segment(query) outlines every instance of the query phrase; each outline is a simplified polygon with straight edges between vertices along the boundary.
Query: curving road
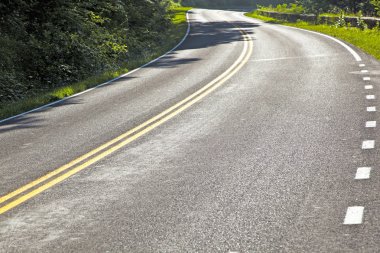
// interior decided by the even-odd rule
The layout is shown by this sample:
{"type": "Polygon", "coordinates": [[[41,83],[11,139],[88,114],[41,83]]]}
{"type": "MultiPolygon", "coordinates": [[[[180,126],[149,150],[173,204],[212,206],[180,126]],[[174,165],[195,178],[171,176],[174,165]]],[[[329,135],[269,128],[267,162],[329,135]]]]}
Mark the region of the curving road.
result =
{"type": "Polygon", "coordinates": [[[345,46],[325,36],[284,26],[267,24],[245,17],[242,12],[196,9],[189,14],[191,29],[189,36],[177,49],[159,60],[112,83],[46,108],[0,123],[0,252],[380,252],[380,173],[377,144],[380,140],[376,126],[380,78],[380,63],[352,46],[345,46]]]}

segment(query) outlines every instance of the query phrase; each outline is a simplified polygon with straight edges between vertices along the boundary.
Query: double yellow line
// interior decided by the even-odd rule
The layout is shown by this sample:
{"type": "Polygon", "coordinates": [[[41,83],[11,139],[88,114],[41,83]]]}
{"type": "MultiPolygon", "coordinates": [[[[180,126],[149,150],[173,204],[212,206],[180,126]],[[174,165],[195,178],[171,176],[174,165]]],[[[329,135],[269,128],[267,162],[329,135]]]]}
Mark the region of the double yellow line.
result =
{"type": "Polygon", "coordinates": [[[138,126],[110,141],[91,151],[37,179],[5,195],[0,197],[0,215],[30,199],[70,177],[75,174],[81,171],[118,150],[156,128],[201,100],[224,83],[240,70],[247,62],[252,54],[253,46],[251,37],[244,31],[240,30],[244,39],[244,47],[242,52],[239,57],[229,69],[202,88],[176,104],[159,114],[138,126]]]}

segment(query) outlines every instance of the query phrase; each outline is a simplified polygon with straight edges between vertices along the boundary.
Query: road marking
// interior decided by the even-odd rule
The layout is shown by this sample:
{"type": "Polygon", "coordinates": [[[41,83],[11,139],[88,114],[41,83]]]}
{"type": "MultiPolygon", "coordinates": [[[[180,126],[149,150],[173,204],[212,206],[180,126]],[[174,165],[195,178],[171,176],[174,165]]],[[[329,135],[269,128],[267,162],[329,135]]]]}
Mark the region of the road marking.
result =
{"type": "Polygon", "coordinates": [[[370,81],[371,80],[370,77],[363,77],[363,80],[366,81],[370,81]]]}
{"type": "Polygon", "coordinates": [[[313,31],[311,31],[299,28],[294,27],[284,26],[282,24],[282,27],[284,27],[298,30],[305,31],[307,32],[316,34],[330,39],[334,41],[342,46],[351,53],[351,54],[355,59],[357,62],[361,62],[362,60],[358,53],[357,53],[350,47],[348,45],[337,39],[328,35],[313,31]]]}
{"type": "Polygon", "coordinates": [[[346,225],[349,225],[362,224],[363,217],[364,207],[360,206],[351,206],[353,207],[348,207],[344,221],[345,226],[346,225]]]}
{"type": "Polygon", "coordinates": [[[94,87],[75,94],[71,96],[67,97],[39,107],[20,114],[18,114],[2,120],[0,120],[0,124],[10,120],[44,109],[63,102],[89,92],[96,89],[100,88],[113,82],[123,78],[132,74],[140,70],[141,69],[146,67],[158,61],[166,56],[171,53],[184,43],[185,39],[186,40],[190,33],[191,27],[191,22],[189,17],[189,13],[192,11],[190,10],[186,12],[187,25],[187,29],[186,33],[180,42],[170,50],[164,54],[141,66],[127,73],[121,75],[115,78],[100,84],[94,87]]]}
{"type": "Polygon", "coordinates": [[[373,140],[367,140],[363,141],[362,145],[362,149],[373,149],[375,146],[375,141],[373,140]]]}
{"type": "Polygon", "coordinates": [[[244,46],[241,54],[237,60],[224,72],[219,76],[199,90],[195,92],[183,100],[154,117],[140,125],[80,157],[63,166],[28,184],[23,186],[4,196],[0,197],[0,203],[10,200],[12,200],[0,208],[0,215],[19,205],[77,173],[87,168],[91,165],[106,157],[130,143],[161,125],[170,119],[176,116],[204,98],[227,81],[239,71],[249,60],[253,51],[253,43],[251,38],[245,31],[241,30],[241,33],[244,39],[244,46]],[[36,186],[38,187],[29,192],[25,192],[36,186]],[[52,178],[52,181],[44,182],[52,178]]]}
{"type": "MultiPolygon", "coordinates": [[[[313,31],[303,29],[294,27],[287,26],[281,25],[280,26],[287,28],[304,31],[305,32],[313,33],[327,38],[334,41],[342,46],[354,57],[357,62],[361,62],[362,60],[358,53],[356,52],[350,47],[346,44],[339,40],[331,36],[321,33],[313,31]]],[[[245,14],[240,14],[247,20],[252,20],[252,18],[245,16],[243,15],[245,14]]],[[[263,24],[265,23],[260,21],[259,23],[263,24]]]]}
{"type": "Polygon", "coordinates": [[[373,89],[373,85],[365,85],[365,89],[368,90],[373,89]]]}
{"type": "Polygon", "coordinates": [[[375,99],[375,95],[366,95],[366,99],[368,100],[372,100],[375,99]]]}
{"type": "Polygon", "coordinates": [[[370,177],[371,167],[359,167],[357,170],[355,177],[356,180],[360,180],[369,179],[370,177]]]}
{"type": "Polygon", "coordinates": [[[375,128],[377,124],[377,122],[375,121],[367,121],[366,123],[366,127],[369,128],[375,128]]]}
{"type": "Polygon", "coordinates": [[[367,112],[375,112],[376,111],[376,107],[374,106],[369,106],[371,107],[367,107],[367,112]]]}
{"type": "Polygon", "coordinates": [[[361,73],[368,73],[370,71],[366,70],[361,70],[361,73]]]}
{"type": "Polygon", "coordinates": [[[367,65],[363,64],[359,64],[359,67],[365,67],[367,65]]]}

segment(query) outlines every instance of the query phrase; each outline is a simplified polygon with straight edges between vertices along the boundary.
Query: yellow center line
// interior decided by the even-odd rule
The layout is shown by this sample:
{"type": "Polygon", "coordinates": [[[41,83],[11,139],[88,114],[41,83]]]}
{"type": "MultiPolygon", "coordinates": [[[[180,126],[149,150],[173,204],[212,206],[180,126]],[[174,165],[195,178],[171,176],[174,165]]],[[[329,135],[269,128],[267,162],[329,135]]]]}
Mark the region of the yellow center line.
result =
{"type": "Polygon", "coordinates": [[[28,190],[49,179],[84,161],[85,160],[94,155],[118,142],[145,127],[179,107],[203,92],[216,83],[230,72],[239,63],[239,59],[228,69],[225,72],[202,88],[176,104],[138,126],[119,136],[91,151],[68,163],[60,167],[37,179],[29,183],[6,195],[0,197],[0,204],[28,190]]]}
{"type": "Polygon", "coordinates": [[[10,193],[4,196],[0,197],[0,204],[34,187],[67,170],[68,171],[52,180],[33,190],[19,197],[0,208],[0,214],[2,214],[26,201],[35,196],[70,177],[102,159],[120,149],[135,140],[156,128],[196,103],[205,97],[224,83],[240,70],[248,61],[252,53],[253,48],[253,44],[248,34],[241,30],[244,38],[244,48],[241,54],[231,67],[218,77],[199,90],[178,103],[140,125],[136,127],[80,157],[38,179],[29,183],[10,193]],[[76,165],[92,156],[95,156],[78,166],[74,167],[76,165]]]}

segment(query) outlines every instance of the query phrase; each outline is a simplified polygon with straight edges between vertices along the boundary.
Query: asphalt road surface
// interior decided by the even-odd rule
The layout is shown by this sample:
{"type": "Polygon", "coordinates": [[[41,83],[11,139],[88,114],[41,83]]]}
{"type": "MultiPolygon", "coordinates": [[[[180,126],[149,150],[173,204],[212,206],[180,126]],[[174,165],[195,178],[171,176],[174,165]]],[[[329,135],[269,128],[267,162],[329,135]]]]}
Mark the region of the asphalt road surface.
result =
{"type": "Polygon", "coordinates": [[[177,49],[154,63],[107,85],[49,107],[0,123],[0,252],[380,252],[380,200],[379,135],[376,127],[380,77],[380,63],[355,47],[343,45],[326,36],[283,26],[268,24],[244,17],[242,12],[197,9],[190,12],[191,30],[189,36],[177,49]]]}

